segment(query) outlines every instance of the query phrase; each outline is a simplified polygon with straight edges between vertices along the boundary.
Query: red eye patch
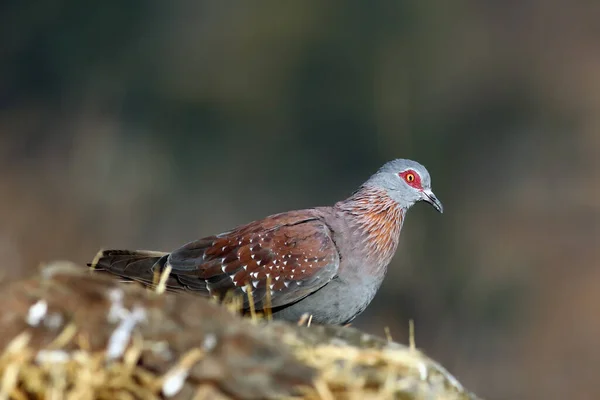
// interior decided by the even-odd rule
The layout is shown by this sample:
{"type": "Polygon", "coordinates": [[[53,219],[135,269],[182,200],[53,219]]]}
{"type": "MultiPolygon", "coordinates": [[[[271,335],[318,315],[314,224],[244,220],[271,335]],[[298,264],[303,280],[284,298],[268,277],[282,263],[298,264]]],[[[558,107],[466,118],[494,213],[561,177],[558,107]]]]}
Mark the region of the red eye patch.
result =
{"type": "Polygon", "coordinates": [[[407,171],[400,172],[398,175],[406,181],[408,185],[409,185],[414,188],[418,189],[422,189],[422,185],[420,176],[413,170],[405,170],[407,171]]]}

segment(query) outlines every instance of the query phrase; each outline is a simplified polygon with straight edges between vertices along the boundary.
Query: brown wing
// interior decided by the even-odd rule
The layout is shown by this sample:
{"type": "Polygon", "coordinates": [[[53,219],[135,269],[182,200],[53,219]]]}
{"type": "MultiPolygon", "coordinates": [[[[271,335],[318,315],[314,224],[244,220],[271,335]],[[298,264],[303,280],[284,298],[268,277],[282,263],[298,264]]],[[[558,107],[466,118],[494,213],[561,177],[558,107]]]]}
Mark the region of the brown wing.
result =
{"type": "Polygon", "coordinates": [[[248,306],[246,293],[248,285],[252,289],[253,299],[257,307],[261,307],[269,291],[272,307],[279,307],[299,300],[327,284],[336,275],[339,265],[339,256],[327,225],[307,212],[300,211],[275,215],[216,236],[209,237],[190,243],[171,253],[166,263],[172,267],[171,276],[175,277],[182,286],[191,291],[207,292],[212,295],[223,296],[230,291],[246,297],[245,306],[248,306]]]}

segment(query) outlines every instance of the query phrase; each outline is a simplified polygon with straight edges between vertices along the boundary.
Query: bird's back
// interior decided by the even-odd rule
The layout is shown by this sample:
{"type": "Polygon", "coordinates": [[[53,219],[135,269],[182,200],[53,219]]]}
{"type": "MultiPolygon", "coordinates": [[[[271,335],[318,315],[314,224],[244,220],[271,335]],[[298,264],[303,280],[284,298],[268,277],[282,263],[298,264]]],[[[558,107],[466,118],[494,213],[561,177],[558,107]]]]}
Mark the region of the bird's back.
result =
{"type": "Polygon", "coordinates": [[[140,251],[110,250],[102,252],[94,264],[95,268],[131,280],[139,281],[146,285],[152,284],[165,266],[171,266],[171,272],[166,285],[168,290],[189,291],[203,295],[224,298],[228,292],[244,297],[244,306],[248,309],[248,292],[252,291],[253,299],[258,309],[268,302],[272,308],[284,308],[313,293],[328,283],[335,275],[339,265],[339,255],[328,226],[323,220],[320,212],[312,209],[277,214],[236,228],[230,231],[193,241],[170,253],[140,251]]]}

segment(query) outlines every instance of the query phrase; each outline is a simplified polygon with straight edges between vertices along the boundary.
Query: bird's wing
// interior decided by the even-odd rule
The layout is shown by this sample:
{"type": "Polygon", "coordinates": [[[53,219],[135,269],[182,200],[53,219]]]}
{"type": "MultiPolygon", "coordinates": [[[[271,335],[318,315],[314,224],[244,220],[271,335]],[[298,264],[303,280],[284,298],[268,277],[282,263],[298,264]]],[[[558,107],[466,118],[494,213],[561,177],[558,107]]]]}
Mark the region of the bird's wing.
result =
{"type": "Polygon", "coordinates": [[[219,235],[209,237],[192,242],[171,253],[166,264],[172,267],[171,277],[176,278],[181,287],[193,291],[199,291],[222,298],[228,291],[245,297],[244,308],[248,307],[248,290],[252,290],[253,300],[257,307],[265,306],[280,307],[297,301],[323,287],[336,275],[340,260],[336,246],[331,237],[331,232],[326,224],[309,212],[296,211],[272,216],[219,235]]]}

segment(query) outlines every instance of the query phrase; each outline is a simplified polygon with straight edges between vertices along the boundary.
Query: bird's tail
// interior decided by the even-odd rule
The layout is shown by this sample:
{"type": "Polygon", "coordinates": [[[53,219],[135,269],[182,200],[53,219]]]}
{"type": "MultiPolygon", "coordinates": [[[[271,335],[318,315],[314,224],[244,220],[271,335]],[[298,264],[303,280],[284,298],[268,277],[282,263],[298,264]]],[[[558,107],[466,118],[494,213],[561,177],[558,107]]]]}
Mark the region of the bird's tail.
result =
{"type": "Polygon", "coordinates": [[[127,280],[132,280],[140,282],[146,285],[150,285],[156,282],[157,274],[161,273],[169,254],[164,252],[137,250],[136,251],[124,250],[100,250],[94,259],[88,266],[93,270],[107,273],[121,277],[127,280]]]}

